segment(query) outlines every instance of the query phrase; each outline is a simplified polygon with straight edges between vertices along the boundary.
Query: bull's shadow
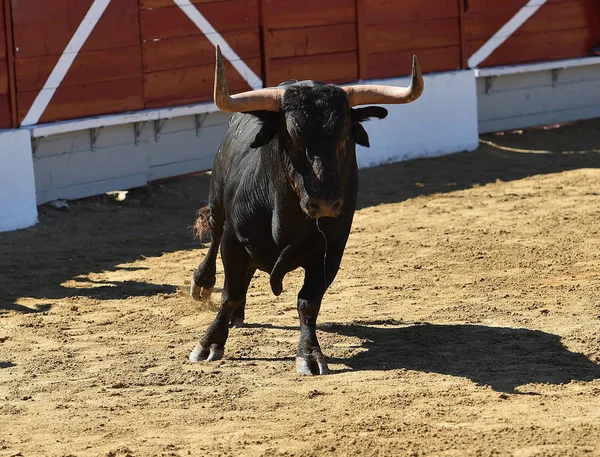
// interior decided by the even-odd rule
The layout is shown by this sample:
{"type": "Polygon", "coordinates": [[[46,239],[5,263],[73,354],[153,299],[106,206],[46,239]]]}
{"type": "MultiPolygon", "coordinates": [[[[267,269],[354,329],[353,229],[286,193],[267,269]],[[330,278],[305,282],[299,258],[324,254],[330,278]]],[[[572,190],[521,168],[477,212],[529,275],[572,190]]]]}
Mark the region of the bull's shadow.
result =
{"type": "MultiPolygon", "coordinates": [[[[511,181],[522,179],[534,175],[549,174],[585,168],[600,168],[600,149],[598,145],[600,136],[600,118],[552,130],[535,129],[525,132],[509,132],[498,134],[487,134],[482,136],[480,146],[476,151],[459,153],[437,158],[410,160],[360,170],[358,209],[385,203],[396,203],[420,196],[454,191],[495,182],[496,180],[511,181]]],[[[368,158],[368,152],[358,151],[368,158]]]]}
{"type": "Polygon", "coordinates": [[[510,393],[526,393],[526,389],[516,392],[517,387],[532,383],[562,384],[574,381],[590,381],[600,378],[600,367],[581,354],[570,351],[562,345],[559,336],[541,331],[518,328],[492,327],[480,325],[446,325],[422,324],[411,326],[390,325],[384,326],[325,324],[319,330],[361,339],[366,350],[348,358],[328,358],[332,362],[345,365],[352,370],[379,370],[404,369],[443,374],[467,378],[480,385],[487,385],[498,391],[510,393]]]}

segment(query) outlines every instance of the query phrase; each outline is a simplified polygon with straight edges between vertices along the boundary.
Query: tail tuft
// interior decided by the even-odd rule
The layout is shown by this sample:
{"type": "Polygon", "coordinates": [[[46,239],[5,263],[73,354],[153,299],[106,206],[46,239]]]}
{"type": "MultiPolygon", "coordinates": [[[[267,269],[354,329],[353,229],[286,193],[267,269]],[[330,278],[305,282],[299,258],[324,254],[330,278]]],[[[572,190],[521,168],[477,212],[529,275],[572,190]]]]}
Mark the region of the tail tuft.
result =
{"type": "Polygon", "coordinates": [[[211,220],[211,210],[209,204],[197,210],[197,217],[194,223],[193,229],[195,237],[202,241],[205,234],[210,233],[212,229],[211,220]]]}

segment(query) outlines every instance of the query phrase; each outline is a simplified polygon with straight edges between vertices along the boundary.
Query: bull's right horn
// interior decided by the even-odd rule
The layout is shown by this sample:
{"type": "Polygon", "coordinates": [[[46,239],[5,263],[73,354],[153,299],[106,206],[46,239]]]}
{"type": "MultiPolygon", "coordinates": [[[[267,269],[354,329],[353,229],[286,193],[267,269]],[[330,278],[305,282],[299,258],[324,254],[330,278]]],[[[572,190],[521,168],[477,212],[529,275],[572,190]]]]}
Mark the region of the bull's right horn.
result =
{"type": "Polygon", "coordinates": [[[424,88],[424,82],[417,58],[414,55],[413,62],[411,84],[407,87],[401,87],[381,85],[359,85],[347,86],[343,88],[347,94],[348,99],[351,107],[359,105],[372,104],[405,104],[417,100],[423,92],[424,88]]]}
{"type": "Polygon", "coordinates": [[[216,64],[214,94],[214,101],[216,105],[221,111],[228,112],[244,112],[265,110],[268,111],[280,111],[281,107],[281,100],[285,89],[275,88],[260,89],[258,90],[245,92],[231,96],[229,94],[224,63],[220,48],[217,44],[216,49],[216,64]]]}

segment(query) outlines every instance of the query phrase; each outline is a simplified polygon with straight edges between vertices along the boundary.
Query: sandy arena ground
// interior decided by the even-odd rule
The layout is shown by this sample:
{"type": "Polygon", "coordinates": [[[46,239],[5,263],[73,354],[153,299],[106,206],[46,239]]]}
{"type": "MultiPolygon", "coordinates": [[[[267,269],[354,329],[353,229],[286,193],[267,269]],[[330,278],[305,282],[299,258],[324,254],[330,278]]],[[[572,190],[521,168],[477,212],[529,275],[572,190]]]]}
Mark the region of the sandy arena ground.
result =
{"type": "MultiPolygon", "coordinates": [[[[300,270],[285,277],[285,291],[278,299],[270,293],[267,274],[257,274],[249,292],[246,328],[231,331],[224,361],[191,365],[186,357],[215,313],[215,304],[201,305],[188,296],[190,275],[207,250],[190,236],[194,213],[206,200],[209,175],[174,180],[131,191],[123,203],[104,196],[72,202],[68,211],[41,206],[38,226],[0,236],[0,456],[320,456],[335,455],[364,456],[600,456],[600,119],[563,128],[485,136],[478,151],[384,166],[361,171],[359,207],[340,273],[324,299],[318,336],[334,374],[309,378],[295,375],[294,358],[298,335],[295,299],[301,279],[300,270]]],[[[221,260],[216,286],[222,286],[221,260]]]]}

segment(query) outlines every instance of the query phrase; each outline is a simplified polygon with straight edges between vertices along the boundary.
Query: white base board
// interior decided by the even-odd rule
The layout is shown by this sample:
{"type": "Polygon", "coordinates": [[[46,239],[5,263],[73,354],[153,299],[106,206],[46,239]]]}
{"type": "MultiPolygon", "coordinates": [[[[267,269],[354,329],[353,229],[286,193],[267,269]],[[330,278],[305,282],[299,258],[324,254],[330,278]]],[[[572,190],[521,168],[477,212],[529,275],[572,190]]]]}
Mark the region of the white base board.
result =
{"type": "MultiPolygon", "coordinates": [[[[364,126],[369,135],[371,147],[369,149],[357,147],[357,156],[359,167],[363,168],[385,163],[425,157],[433,157],[451,153],[476,149],[479,145],[477,123],[477,97],[474,72],[470,70],[424,75],[425,88],[423,95],[416,101],[407,105],[383,105],[389,112],[387,119],[365,122],[364,126]]],[[[410,77],[377,81],[364,81],[363,84],[380,84],[402,86],[410,85],[410,77]]]]}
{"type": "Polygon", "coordinates": [[[201,128],[197,129],[195,115],[139,124],[137,143],[134,124],[113,125],[94,131],[95,141],[90,130],[85,130],[48,136],[36,140],[34,159],[37,203],[41,204],[58,199],[76,199],[112,191],[142,186],[152,180],[212,169],[213,158],[225,133],[230,116],[223,113],[218,112],[205,115],[201,128]]]}
{"type": "MultiPolygon", "coordinates": [[[[538,70],[532,72],[505,74],[499,71],[499,76],[486,76],[477,78],[479,129],[481,133],[510,130],[589,119],[600,117],[600,60],[593,59],[584,59],[590,65],[538,70]]],[[[491,74],[491,68],[485,74],[491,74]]]]}
{"type": "Polygon", "coordinates": [[[34,179],[34,170],[29,130],[0,130],[0,232],[14,230],[28,227],[37,223],[37,212],[34,179]]]}

